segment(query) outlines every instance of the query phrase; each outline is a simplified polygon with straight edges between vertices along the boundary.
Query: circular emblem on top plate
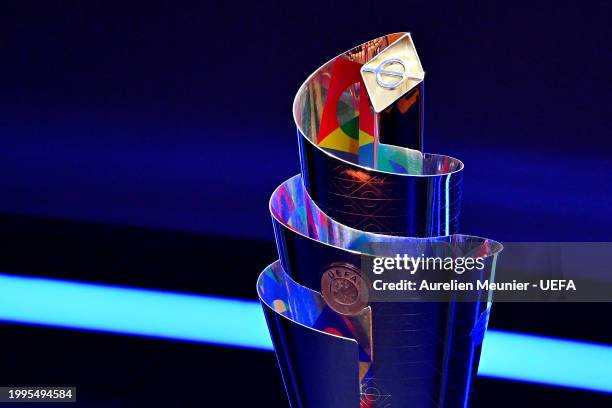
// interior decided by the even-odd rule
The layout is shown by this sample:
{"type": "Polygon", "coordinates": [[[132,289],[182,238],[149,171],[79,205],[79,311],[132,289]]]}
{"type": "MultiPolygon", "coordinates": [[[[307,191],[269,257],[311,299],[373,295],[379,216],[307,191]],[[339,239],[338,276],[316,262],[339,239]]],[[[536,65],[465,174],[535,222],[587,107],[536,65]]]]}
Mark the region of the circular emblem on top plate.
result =
{"type": "Polygon", "coordinates": [[[406,80],[406,67],[403,61],[399,58],[390,58],[383,60],[377,67],[372,67],[364,66],[362,70],[366,72],[371,72],[375,74],[376,81],[381,88],[390,89],[395,89],[406,80]]]}
{"type": "Polygon", "coordinates": [[[329,306],[335,311],[341,314],[348,315],[353,315],[358,313],[366,307],[368,303],[368,288],[358,268],[348,263],[333,263],[324,272],[321,279],[321,291],[324,299],[329,306]]]}

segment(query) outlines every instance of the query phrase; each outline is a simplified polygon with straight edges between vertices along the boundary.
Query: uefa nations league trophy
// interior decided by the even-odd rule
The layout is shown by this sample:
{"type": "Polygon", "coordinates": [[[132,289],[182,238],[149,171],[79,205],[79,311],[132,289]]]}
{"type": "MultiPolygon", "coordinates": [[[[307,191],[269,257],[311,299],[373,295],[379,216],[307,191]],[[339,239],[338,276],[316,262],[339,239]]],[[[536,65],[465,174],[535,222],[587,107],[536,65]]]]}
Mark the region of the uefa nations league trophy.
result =
{"type": "Polygon", "coordinates": [[[397,33],[371,40],[332,59],[310,75],[298,92],[292,108],[298,132],[301,172],[278,186],[269,203],[280,258],[260,274],[257,287],[292,408],[467,407],[491,305],[490,293],[479,291],[468,296],[449,292],[442,298],[423,292],[377,291],[382,279],[400,275],[379,275],[371,269],[377,258],[405,255],[453,257],[475,256],[484,261],[476,276],[467,272],[459,276],[464,280],[493,279],[496,259],[502,245],[492,240],[458,234],[463,163],[455,158],[423,152],[423,70],[409,33],[397,33]]]}

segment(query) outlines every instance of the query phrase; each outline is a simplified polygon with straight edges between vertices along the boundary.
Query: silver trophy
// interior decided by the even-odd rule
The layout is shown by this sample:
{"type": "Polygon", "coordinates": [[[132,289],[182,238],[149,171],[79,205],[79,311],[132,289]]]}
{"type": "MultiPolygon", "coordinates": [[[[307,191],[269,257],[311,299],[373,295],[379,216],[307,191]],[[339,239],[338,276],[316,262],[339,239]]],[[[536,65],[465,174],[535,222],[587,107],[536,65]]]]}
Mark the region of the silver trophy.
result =
{"type": "Polygon", "coordinates": [[[386,297],[374,292],[371,265],[375,259],[400,253],[453,257],[476,256],[485,261],[477,274],[461,274],[462,281],[494,280],[496,258],[503,246],[493,240],[458,234],[463,164],[455,158],[423,152],[423,91],[424,71],[409,33],[396,33],[371,40],[334,58],[315,71],[299,89],[292,108],[298,131],[301,174],[286,180],[273,194],[269,204],[280,258],[259,276],[258,290],[291,405],[311,408],[464,407],[468,404],[472,380],[476,372],[491,305],[491,294],[481,291],[464,296],[451,291],[441,298],[419,293],[386,297]]]}

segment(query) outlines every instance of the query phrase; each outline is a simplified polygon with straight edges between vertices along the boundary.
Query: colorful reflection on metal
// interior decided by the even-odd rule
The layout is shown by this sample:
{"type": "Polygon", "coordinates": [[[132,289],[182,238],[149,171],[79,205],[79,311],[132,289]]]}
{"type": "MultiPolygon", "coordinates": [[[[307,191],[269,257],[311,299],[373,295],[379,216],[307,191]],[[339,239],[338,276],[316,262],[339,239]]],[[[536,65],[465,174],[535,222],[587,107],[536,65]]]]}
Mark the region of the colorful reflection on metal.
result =
{"type": "MultiPolygon", "coordinates": [[[[258,302],[208,296],[52,279],[0,274],[0,322],[26,324],[159,338],[262,350],[274,349],[258,302]]],[[[612,346],[608,345],[495,330],[488,330],[478,371],[479,376],[612,393],[612,346]]],[[[279,266],[277,262],[266,269],[257,285],[262,300],[287,298],[287,287],[280,284],[281,280],[265,282],[278,276],[279,266]]],[[[321,310],[324,306],[297,306],[289,311],[285,301],[271,302],[267,307],[273,314],[287,320],[302,321],[305,329],[313,320],[313,315],[303,314],[311,310],[321,310]],[[298,311],[298,315],[286,315],[298,311]]],[[[341,340],[342,333],[331,327],[325,327],[321,331],[341,340]]],[[[307,301],[321,299],[311,290],[302,300],[307,301]]]]}
{"type": "Polygon", "coordinates": [[[270,207],[280,260],[260,275],[258,290],[292,406],[324,408],[353,407],[371,408],[415,406],[448,407],[465,406],[478,364],[482,342],[490,310],[490,298],[472,302],[382,302],[374,299],[350,308],[325,296],[336,275],[350,276],[357,289],[352,298],[368,299],[359,292],[362,278],[359,268],[361,257],[384,255],[381,242],[414,251],[433,242],[447,243],[451,246],[468,242],[491,261],[488,265],[492,274],[501,245],[491,240],[458,234],[463,163],[451,157],[422,152],[423,72],[410,34],[397,33],[375,39],[352,49],[329,61],[310,76],[297,93],[293,111],[298,130],[301,174],[284,182],[272,195],[270,207]]]}

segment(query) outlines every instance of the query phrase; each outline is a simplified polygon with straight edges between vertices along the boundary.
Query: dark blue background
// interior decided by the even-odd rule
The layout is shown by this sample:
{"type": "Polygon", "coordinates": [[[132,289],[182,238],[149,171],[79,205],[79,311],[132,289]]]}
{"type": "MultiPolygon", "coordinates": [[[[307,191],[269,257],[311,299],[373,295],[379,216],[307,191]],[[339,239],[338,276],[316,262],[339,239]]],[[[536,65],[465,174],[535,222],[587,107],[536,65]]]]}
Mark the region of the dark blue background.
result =
{"type": "MultiPolygon", "coordinates": [[[[296,89],[312,71],[341,51],[388,32],[411,30],[426,72],[426,151],[456,156],[466,163],[461,231],[502,240],[531,241],[610,240],[612,221],[611,54],[611,7],[604,1],[485,2],[379,1],[334,2],[199,2],[3,1],[0,10],[0,271],[185,291],[255,299],[254,282],[259,271],[276,257],[267,205],[270,193],[279,183],[300,171],[291,106],[296,89]]],[[[149,339],[0,324],[1,360],[0,384],[77,385],[82,406],[253,406],[282,407],[287,405],[273,354],[149,339]]],[[[610,315],[610,304],[496,304],[490,325],[494,328],[607,343],[612,342],[605,316],[610,315]]],[[[478,378],[474,406],[610,406],[607,395],[478,378]]]]}
{"type": "Polygon", "coordinates": [[[298,157],[290,104],[298,87],[314,69],[341,51],[386,32],[411,30],[426,71],[426,150],[460,157],[466,165],[462,231],[505,240],[609,240],[611,227],[611,102],[610,7],[604,2],[431,2],[427,1],[377,2],[129,2],[25,2],[3,2],[0,29],[0,186],[3,190],[0,211],[71,219],[271,239],[266,200],[275,186],[298,171],[298,157]]]}

